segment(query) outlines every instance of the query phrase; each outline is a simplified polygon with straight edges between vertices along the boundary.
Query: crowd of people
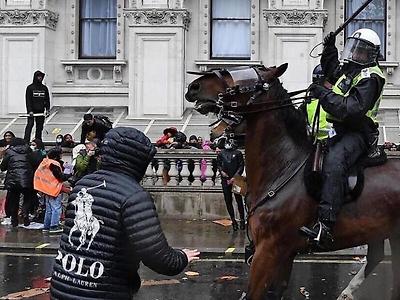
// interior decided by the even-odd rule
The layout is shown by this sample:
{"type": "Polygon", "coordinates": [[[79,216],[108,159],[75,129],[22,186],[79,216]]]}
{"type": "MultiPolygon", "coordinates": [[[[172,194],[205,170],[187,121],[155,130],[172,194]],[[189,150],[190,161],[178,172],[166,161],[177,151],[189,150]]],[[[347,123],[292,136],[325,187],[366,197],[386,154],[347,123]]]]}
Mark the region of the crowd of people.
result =
{"type": "Polygon", "coordinates": [[[85,122],[82,127],[82,132],[86,132],[83,144],[76,144],[71,134],[57,135],[55,141],[55,146],[46,151],[45,146],[40,138],[35,138],[28,143],[25,139],[17,137],[10,131],[5,132],[0,142],[0,170],[5,173],[4,188],[7,191],[4,204],[4,212],[5,216],[2,221],[2,225],[10,225],[17,228],[20,224],[29,229],[32,222],[43,224],[42,231],[54,234],[62,232],[60,222],[63,217],[63,212],[66,196],[79,179],[88,174],[95,172],[99,165],[98,154],[99,136],[104,138],[105,133],[112,127],[108,125],[103,125],[101,120],[96,122],[97,117],[87,113],[84,117],[85,122]],[[72,153],[72,161],[63,161],[62,154],[68,147],[72,153]],[[21,195],[23,196],[20,202],[21,195]]]}

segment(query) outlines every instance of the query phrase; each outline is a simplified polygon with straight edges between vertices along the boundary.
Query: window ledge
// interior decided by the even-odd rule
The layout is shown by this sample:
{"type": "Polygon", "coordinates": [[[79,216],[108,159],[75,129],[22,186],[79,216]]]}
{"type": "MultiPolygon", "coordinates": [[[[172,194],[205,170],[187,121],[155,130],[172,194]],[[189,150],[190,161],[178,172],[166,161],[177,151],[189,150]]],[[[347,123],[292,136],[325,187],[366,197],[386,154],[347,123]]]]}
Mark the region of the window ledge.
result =
{"type": "Polygon", "coordinates": [[[395,61],[380,61],[379,64],[382,67],[386,67],[384,68],[390,67],[394,68],[399,66],[399,62],[395,61]]]}
{"type": "Polygon", "coordinates": [[[385,68],[388,76],[392,76],[395,68],[397,68],[399,66],[399,62],[395,61],[380,61],[379,64],[382,68],[385,68]]]}
{"type": "Polygon", "coordinates": [[[199,67],[200,71],[207,71],[210,67],[213,68],[219,67],[240,66],[258,65],[262,64],[262,61],[258,60],[195,60],[195,64],[199,67]]]}
{"type": "Polygon", "coordinates": [[[126,61],[122,60],[108,59],[101,60],[103,59],[81,59],[77,60],[61,60],[61,64],[66,65],[126,65],[126,61]]]}

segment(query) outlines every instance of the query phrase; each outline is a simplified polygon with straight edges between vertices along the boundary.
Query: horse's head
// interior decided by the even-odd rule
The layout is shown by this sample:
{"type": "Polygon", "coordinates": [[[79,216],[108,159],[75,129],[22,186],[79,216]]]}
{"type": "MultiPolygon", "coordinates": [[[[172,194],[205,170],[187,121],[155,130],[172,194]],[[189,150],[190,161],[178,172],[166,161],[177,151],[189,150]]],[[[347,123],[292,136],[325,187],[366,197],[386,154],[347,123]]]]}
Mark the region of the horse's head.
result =
{"type": "Polygon", "coordinates": [[[189,73],[202,76],[195,80],[188,86],[188,90],[185,96],[189,102],[195,102],[195,109],[203,114],[214,113],[218,113],[218,121],[211,125],[211,139],[218,138],[228,131],[233,133],[238,136],[243,135],[246,129],[245,122],[242,122],[242,116],[240,116],[240,111],[233,112],[229,110],[229,104],[237,108],[248,104],[257,97],[258,93],[265,92],[272,83],[287,70],[287,63],[280,66],[267,68],[263,66],[245,67],[236,68],[228,70],[226,69],[220,69],[207,72],[191,72],[189,73]]]}
{"type": "Polygon", "coordinates": [[[222,103],[227,102],[235,103],[232,105],[242,106],[246,105],[257,90],[261,89],[266,86],[271,84],[286,71],[288,65],[286,63],[276,67],[265,68],[264,66],[244,67],[236,68],[228,70],[226,69],[220,69],[202,73],[190,72],[202,76],[189,84],[185,97],[187,101],[195,103],[195,109],[202,114],[213,113],[220,113],[222,103]]]}

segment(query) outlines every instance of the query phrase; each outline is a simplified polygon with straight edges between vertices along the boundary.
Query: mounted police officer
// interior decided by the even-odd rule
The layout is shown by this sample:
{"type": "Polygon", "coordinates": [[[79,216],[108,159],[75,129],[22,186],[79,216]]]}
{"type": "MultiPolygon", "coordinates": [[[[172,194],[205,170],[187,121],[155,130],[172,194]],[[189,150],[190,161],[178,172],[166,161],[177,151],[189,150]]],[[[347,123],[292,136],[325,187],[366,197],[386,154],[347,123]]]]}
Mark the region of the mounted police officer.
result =
{"type": "Polygon", "coordinates": [[[324,49],[321,60],[322,69],[326,76],[327,80],[334,84],[332,90],[317,84],[312,84],[309,89],[311,96],[318,99],[322,107],[327,113],[326,119],[334,125],[329,134],[329,149],[326,155],[322,172],[323,178],[323,185],[319,210],[318,221],[312,228],[312,236],[317,245],[323,247],[333,242],[331,233],[336,221],[336,217],[339,212],[344,200],[346,188],[348,171],[362,155],[367,153],[371,157],[377,156],[378,126],[376,118],[385,82],[384,76],[378,65],[378,58],[381,44],[379,36],[372,29],[358,29],[347,40],[343,52],[340,65],[338,58],[338,51],[335,45],[335,35],[331,32],[324,40],[324,49]]]}

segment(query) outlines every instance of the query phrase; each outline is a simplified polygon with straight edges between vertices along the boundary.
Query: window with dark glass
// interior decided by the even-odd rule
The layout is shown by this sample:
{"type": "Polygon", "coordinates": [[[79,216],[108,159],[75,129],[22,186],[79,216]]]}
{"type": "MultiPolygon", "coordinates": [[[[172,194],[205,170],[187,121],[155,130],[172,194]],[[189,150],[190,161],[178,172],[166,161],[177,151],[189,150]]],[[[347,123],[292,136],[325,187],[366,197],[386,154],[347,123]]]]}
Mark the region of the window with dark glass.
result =
{"type": "Polygon", "coordinates": [[[116,42],[117,0],[80,0],[80,58],[116,58],[116,42]]]}
{"type": "MultiPolygon", "coordinates": [[[[386,58],[386,0],[373,0],[346,28],[346,37],[351,35],[355,31],[361,28],[368,28],[373,30],[379,35],[381,42],[381,53],[384,59],[386,58]]],[[[365,1],[363,0],[346,0],[346,19],[350,17],[365,1]]]]}
{"type": "Polygon", "coordinates": [[[211,58],[218,59],[250,59],[251,55],[250,51],[251,35],[251,18],[250,14],[251,10],[251,0],[212,0],[212,27],[211,50],[211,58]]]}

